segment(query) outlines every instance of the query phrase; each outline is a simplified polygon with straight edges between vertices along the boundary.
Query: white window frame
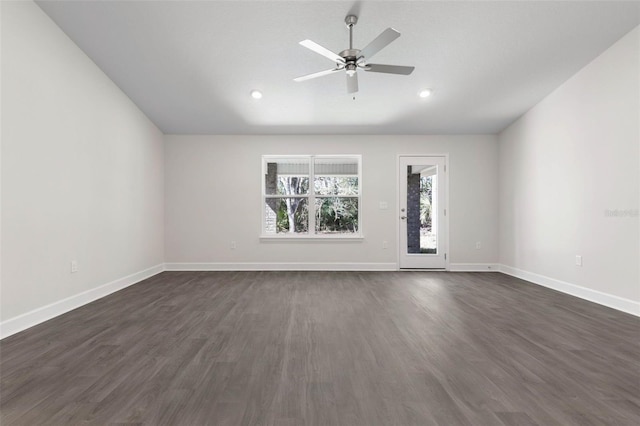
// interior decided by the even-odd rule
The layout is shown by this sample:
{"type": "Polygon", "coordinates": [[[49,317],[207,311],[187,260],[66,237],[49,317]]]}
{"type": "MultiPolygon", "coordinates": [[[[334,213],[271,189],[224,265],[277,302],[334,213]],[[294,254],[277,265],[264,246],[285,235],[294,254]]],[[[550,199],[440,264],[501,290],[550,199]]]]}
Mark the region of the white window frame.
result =
{"type": "Polygon", "coordinates": [[[261,240],[289,240],[302,241],[306,240],[315,241],[351,241],[363,239],[362,215],[362,156],[355,154],[332,154],[330,155],[264,155],[260,158],[262,162],[261,167],[261,240]],[[265,176],[267,172],[266,165],[269,159],[303,159],[309,161],[309,193],[297,195],[294,197],[307,199],[307,203],[309,210],[308,226],[309,232],[305,234],[293,234],[288,233],[274,234],[266,234],[265,227],[265,200],[269,198],[286,198],[282,195],[266,194],[266,187],[265,176]],[[314,160],[319,158],[328,159],[340,159],[347,158],[356,159],[358,164],[358,192],[357,196],[351,195],[334,195],[326,196],[322,195],[318,196],[315,193],[315,183],[314,160]],[[358,232],[351,234],[315,234],[315,198],[358,198],[358,232]]]}

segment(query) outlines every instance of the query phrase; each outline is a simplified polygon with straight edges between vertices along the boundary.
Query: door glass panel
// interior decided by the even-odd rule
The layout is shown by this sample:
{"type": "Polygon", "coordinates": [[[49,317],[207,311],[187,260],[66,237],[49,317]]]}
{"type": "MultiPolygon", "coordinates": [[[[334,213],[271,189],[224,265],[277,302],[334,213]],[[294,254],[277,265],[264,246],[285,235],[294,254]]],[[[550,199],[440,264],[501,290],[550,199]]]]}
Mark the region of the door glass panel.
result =
{"type": "Polygon", "coordinates": [[[407,170],[407,204],[406,208],[407,238],[407,254],[429,254],[434,255],[438,254],[437,217],[437,190],[438,182],[437,177],[438,169],[437,165],[408,165],[407,170]]]}

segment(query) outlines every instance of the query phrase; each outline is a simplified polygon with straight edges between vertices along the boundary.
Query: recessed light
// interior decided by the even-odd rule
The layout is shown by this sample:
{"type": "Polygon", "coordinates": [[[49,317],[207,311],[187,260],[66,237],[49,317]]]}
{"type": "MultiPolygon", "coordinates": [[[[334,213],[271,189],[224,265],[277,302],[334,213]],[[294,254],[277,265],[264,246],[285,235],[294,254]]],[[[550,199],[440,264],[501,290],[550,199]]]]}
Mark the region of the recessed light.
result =
{"type": "Polygon", "coordinates": [[[261,99],[263,96],[262,92],[261,92],[257,90],[252,90],[250,93],[251,97],[255,99],[261,99]]]}
{"type": "Polygon", "coordinates": [[[430,89],[425,89],[419,92],[419,96],[422,98],[426,98],[430,96],[432,92],[432,90],[430,89]]]}

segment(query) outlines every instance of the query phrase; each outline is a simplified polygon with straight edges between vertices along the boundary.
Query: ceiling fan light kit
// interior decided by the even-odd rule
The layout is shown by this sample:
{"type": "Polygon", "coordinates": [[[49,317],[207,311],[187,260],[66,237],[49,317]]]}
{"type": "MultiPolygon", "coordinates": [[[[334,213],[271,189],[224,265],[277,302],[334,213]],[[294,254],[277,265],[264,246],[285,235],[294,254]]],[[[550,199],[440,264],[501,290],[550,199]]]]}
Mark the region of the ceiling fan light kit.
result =
{"type": "Polygon", "coordinates": [[[400,36],[399,32],[392,28],[387,28],[365,47],[362,50],[353,48],[353,28],[359,19],[354,15],[348,15],[345,19],[345,23],[349,30],[349,48],[344,50],[337,54],[310,40],[304,40],[300,42],[301,45],[335,62],[337,67],[327,70],[318,72],[295,78],[294,81],[299,82],[335,73],[344,70],[346,74],[347,88],[347,93],[354,93],[358,91],[358,81],[357,70],[360,69],[367,72],[371,72],[404,75],[410,75],[413,71],[415,67],[392,65],[376,64],[368,63],[369,59],[400,36]]]}

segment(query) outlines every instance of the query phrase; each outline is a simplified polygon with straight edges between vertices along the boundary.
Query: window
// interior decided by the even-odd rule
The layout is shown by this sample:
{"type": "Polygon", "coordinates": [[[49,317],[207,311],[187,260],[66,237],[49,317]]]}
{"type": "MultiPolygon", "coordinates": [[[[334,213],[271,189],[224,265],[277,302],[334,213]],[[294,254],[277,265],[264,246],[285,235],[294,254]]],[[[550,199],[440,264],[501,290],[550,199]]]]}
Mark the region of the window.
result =
{"type": "Polygon", "coordinates": [[[263,156],[263,197],[264,201],[263,220],[263,236],[328,238],[337,237],[361,237],[360,223],[361,179],[361,157],[354,155],[346,156],[263,156]]]}

